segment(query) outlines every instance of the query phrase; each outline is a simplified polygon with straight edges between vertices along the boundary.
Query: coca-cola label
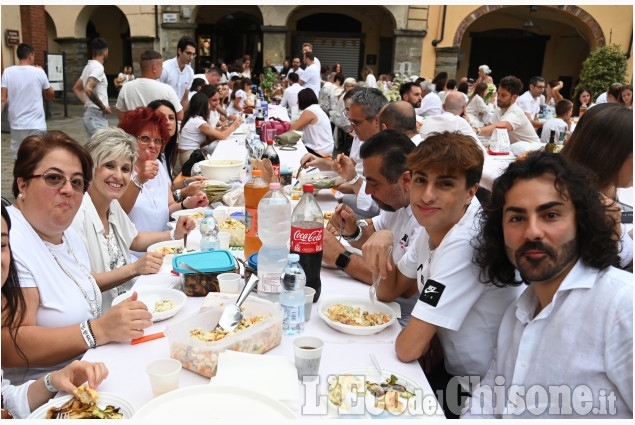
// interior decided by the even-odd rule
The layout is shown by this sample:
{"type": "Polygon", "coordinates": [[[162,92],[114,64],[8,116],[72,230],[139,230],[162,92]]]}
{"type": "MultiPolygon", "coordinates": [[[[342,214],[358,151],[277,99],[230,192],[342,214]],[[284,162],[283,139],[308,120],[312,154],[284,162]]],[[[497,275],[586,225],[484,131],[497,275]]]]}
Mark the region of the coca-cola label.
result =
{"type": "Polygon", "coordinates": [[[245,225],[246,229],[245,231],[246,237],[257,237],[257,229],[258,231],[257,222],[257,208],[249,208],[245,207],[245,225]]]}
{"type": "Polygon", "coordinates": [[[256,128],[261,128],[262,122],[264,120],[258,119],[257,120],[256,118],[255,123],[256,128]]]}
{"type": "Polygon", "coordinates": [[[280,165],[272,165],[273,169],[276,174],[279,180],[280,176],[280,165]]]}
{"type": "Polygon", "coordinates": [[[322,252],[323,248],[323,235],[324,227],[309,229],[298,228],[293,226],[291,228],[291,251],[299,253],[308,253],[306,254],[322,252]]]}

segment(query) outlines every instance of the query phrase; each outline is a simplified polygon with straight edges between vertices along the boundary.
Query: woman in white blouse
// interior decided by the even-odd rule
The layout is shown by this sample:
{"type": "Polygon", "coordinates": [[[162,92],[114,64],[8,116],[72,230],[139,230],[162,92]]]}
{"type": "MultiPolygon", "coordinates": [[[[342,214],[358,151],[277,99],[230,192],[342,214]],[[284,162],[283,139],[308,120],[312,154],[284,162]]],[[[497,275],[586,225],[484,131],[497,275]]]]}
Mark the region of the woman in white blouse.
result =
{"type": "Polygon", "coordinates": [[[148,252],[135,262],[131,262],[130,250],[142,252],[155,243],[172,239],[181,239],[195,227],[194,221],[188,217],[181,215],[174,230],[161,232],[138,232],[135,226],[121,207],[118,201],[130,182],[133,166],[137,158],[137,144],[134,137],[115,127],[108,127],[95,132],[88,147],[94,162],[94,178],[88,190],[84,195],[81,206],[71,225],[79,234],[88,250],[92,274],[96,279],[102,292],[102,310],[107,311],[111,306],[112,300],[132,287],[135,277],[144,274],[155,274],[162,265],[164,255],[157,252],[148,252]]]}
{"type": "Polygon", "coordinates": [[[235,80],[232,92],[230,96],[230,105],[227,109],[227,113],[237,115],[242,112],[250,113],[249,111],[254,105],[250,98],[252,87],[252,80],[248,78],[243,78],[240,80],[235,80]]]}
{"type": "Polygon", "coordinates": [[[376,79],[371,68],[368,66],[364,66],[364,67],[361,72],[362,79],[364,80],[366,87],[373,88],[377,88],[377,84],[376,79]]]}
{"type": "Polygon", "coordinates": [[[323,111],[313,90],[308,88],[298,91],[298,105],[300,110],[303,111],[297,121],[291,123],[291,130],[303,130],[302,140],[305,146],[310,153],[317,154],[322,157],[331,157],[334,145],[333,136],[328,115],[323,111]]]}
{"type": "Polygon", "coordinates": [[[466,107],[466,111],[472,127],[481,127],[488,124],[484,120],[488,113],[493,112],[493,105],[484,103],[484,97],[486,96],[488,88],[488,84],[484,83],[480,83],[475,86],[474,91],[466,107]]]}

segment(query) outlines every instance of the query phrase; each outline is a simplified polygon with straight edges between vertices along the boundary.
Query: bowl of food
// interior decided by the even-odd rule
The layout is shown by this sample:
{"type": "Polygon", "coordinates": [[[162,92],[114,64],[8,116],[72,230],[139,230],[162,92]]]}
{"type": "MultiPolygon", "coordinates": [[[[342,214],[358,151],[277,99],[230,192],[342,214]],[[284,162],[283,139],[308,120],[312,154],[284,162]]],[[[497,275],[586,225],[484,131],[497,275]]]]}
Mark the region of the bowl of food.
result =
{"type": "Polygon", "coordinates": [[[369,335],[377,333],[385,329],[397,321],[397,315],[393,309],[387,304],[380,302],[372,303],[369,298],[348,296],[344,297],[328,298],[321,301],[319,308],[319,315],[329,326],[337,331],[353,335],[369,335]]]}
{"type": "Polygon", "coordinates": [[[202,175],[208,179],[215,180],[219,180],[225,182],[239,180],[241,172],[244,166],[244,160],[230,159],[221,159],[217,160],[211,159],[213,160],[206,160],[199,162],[202,175]]]}

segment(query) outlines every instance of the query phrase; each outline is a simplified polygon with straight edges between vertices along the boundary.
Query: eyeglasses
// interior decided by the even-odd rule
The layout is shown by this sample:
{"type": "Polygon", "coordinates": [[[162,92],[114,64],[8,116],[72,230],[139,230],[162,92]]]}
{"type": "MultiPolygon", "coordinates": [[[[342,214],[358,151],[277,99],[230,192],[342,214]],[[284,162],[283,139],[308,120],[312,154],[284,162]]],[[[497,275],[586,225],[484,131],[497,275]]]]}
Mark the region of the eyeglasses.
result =
{"type": "Polygon", "coordinates": [[[359,128],[359,125],[363,123],[365,121],[367,121],[371,118],[360,120],[354,120],[349,117],[350,115],[350,111],[347,111],[345,114],[351,125],[356,128],[359,128]]]}
{"type": "Polygon", "coordinates": [[[155,142],[153,143],[158,146],[163,146],[164,142],[164,139],[160,138],[152,138],[148,136],[144,135],[142,136],[137,136],[138,140],[145,145],[150,145],[151,142],[155,142]]]}
{"type": "Polygon", "coordinates": [[[68,179],[63,175],[59,173],[47,173],[29,176],[27,179],[38,178],[43,178],[45,183],[49,186],[58,189],[63,188],[67,181],[69,181],[73,190],[80,193],[85,193],[89,186],[89,182],[82,178],[77,177],[68,179]]]}

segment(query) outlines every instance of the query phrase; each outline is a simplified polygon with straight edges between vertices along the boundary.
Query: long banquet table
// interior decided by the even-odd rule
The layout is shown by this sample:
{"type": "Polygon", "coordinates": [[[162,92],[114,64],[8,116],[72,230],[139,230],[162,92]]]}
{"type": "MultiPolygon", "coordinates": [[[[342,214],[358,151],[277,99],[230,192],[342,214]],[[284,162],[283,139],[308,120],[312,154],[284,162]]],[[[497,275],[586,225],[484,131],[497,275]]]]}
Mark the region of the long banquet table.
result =
{"type": "MultiPolygon", "coordinates": [[[[397,358],[394,343],[401,329],[397,321],[377,334],[366,336],[357,336],[341,333],[331,328],[317,316],[319,302],[313,305],[311,317],[307,323],[303,335],[317,336],[325,341],[319,373],[321,383],[326,382],[327,377],[349,370],[372,366],[369,356],[370,352],[376,356],[384,370],[400,374],[418,383],[422,391],[425,403],[433,403],[424,410],[426,414],[443,418],[443,413],[418,362],[403,363],[397,358]]],[[[104,362],[109,370],[109,377],[99,386],[99,391],[114,393],[126,399],[137,409],[152,400],[153,396],[145,369],[146,365],[156,359],[170,357],[168,338],[162,338],[132,346],[130,341],[113,343],[87,351],[82,360],[104,362]]],[[[321,299],[339,295],[368,297],[368,286],[355,280],[338,270],[323,267],[321,272],[322,290],[321,299]]],[[[199,310],[204,298],[188,297],[184,308],[174,317],[154,324],[145,330],[145,335],[163,332],[166,328],[199,310]]],[[[220,142],[213,155],[214,159],[231,158],[245,158],[244,136],[236,135],[231,138],[220,142]]],[[[140,276],[132,290],[153,287],[174,287],[179,285],[181,278],[168,274],[160,274],[140,276]]],[[[293,337],[283,334],[281,344],[262,355],[276,355],[286,357],[293,363],[293,337]]],[[[300,141],[296,151],[279,151],[281,163],[297,169],[301,156],[307,151],[300,141]]],[[[180,375],[180,387],[206,384],[214,381],[183,368],[180,375]]],[[[323,190],[316,194],[316,199],[324,211],[332,211],[337,204],[330,190],[323,190]]],[[[316,388],[305,388],[303,383],[297,380],[300,405],[305,406],[305,394],[311,395],[316,388]]],[[[327,417],[326,413],[318,414],[306,414],[303,407],[294,412],[303,419],[327,417]]],[[[201,233],[196,230],[191,233],[192,246],[197,246],[201,233]]]]}

